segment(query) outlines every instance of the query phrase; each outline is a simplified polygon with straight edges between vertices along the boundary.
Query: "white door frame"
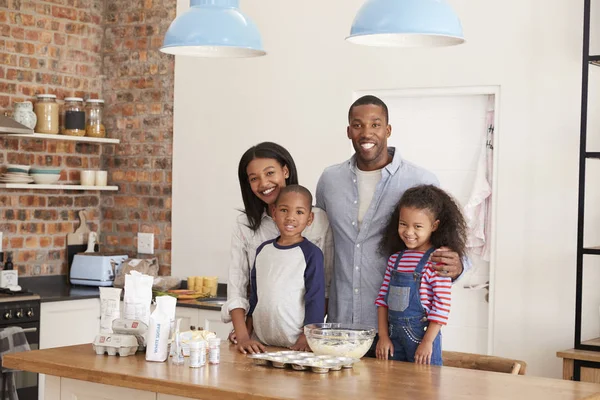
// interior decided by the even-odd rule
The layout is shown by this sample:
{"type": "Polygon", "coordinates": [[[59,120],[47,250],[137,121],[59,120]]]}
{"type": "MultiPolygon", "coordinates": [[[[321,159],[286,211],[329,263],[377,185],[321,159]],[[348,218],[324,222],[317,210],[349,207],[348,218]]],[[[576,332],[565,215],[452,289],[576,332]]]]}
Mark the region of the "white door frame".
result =
{"type": "MultiPolygon", "coordinates": [[[[495,310],[495,281],[496,259],[496,231],[498,199],[497,191],[498,185],[498,151],[500,148],[499,134],[500,130],[499,118],[500,110],[500,86],[465,86],[461,87],[423,88],[389,89],[386,90],[378,89],[353,91],[352,96],[352,102],[365,95],[376,93],[392,97],[428,97],[465,96],[494,95],[494,125],[493,146],[494,152],[493,163],[492,202],[491,219],[492,223],[490,256],[489,269],[489,294],[488,317],[488,338],[487,353],[493,355],[495,310]]],[[[354,150],[351,146],[351,154],[354,154],[354,150]]]]}

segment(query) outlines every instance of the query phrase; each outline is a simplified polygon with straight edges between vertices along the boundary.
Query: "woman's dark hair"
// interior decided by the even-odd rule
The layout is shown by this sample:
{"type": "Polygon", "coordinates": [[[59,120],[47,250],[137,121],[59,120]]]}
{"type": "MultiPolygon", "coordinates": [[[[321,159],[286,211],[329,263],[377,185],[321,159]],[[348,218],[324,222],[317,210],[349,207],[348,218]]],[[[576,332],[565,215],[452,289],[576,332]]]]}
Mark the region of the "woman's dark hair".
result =
{"type": "Polygon", "coordinates": [[[406,190],[396,207],[386,227],[379,249],[381,253],[387,256],[406,249],[406,246],[399,236],[398,232],[400,211],[401,207],[413,207],[420,210],[427,209],[433,214],[434,220],[440,220],[439,225],[436,231],[432,232],[431,239],[432,246],[436,248],[447,246],[458,254],[461,259],[466,255],[467,225],[460,207],[452,197],[443,190],[432,185],[422,185],[406,190]]]}
{"type": "Polygon", "coordinates": [[[268,142],[263,142],[252,147],[245,152],[240,160],[238,168],[238,175],[244,206],[244,211],[248,218],[250,228],[254,231],[258,230],[261,224],[261,217],[267,205],[254,194],[249,183],[247,172],[247,166],[253,160],[259,158],[276,160],[282,167],[287,166],[289,173],[289,177],[285,180],[287,185],[298,184],[298,178],[296,166],[292,157],[286,149],[276,143],[268,142]]]}

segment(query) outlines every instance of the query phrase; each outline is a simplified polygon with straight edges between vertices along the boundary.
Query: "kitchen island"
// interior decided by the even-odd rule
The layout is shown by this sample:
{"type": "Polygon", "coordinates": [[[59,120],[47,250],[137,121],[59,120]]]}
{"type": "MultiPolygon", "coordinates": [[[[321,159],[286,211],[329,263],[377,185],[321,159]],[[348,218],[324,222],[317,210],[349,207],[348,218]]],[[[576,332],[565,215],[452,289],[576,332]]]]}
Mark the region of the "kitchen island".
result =
{"type": "Polygon", "coordinates": [[[551,400],[600,399],[600,385],[596,384],[477,371],[447,367],[422,366],[408,363],[364,359],[352,369],[320,374],[305,371],[283,370],[254,365],[250,359],[238,353],[227,343],[223,343],[221,349],[221,363],[196,369],[186,366],[177,366],[167,363],[146,363],[143,352],[129,357],[98,356],[94,353],[91,344],[9,354],[4,356],[3,367],[46,374],[45,400],[72,399],[82,400],[91,399],[179,400],[189,398],[207,400],[253,399],[309,399],[313,400],[384,399],[440,400],[473,398],[478,400],[495,399],[540,399],[551,400]]]}

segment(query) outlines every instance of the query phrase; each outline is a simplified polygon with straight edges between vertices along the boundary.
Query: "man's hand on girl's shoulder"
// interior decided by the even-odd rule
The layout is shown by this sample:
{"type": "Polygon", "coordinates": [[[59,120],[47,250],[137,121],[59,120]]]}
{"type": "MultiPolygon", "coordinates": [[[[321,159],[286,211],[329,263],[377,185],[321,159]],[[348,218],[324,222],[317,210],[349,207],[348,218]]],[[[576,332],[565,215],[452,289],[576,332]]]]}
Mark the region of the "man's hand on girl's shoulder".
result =
{"type": "Polygon", "coordinates": [[[462,262],[457,253],[447,247],[441,247],[432,253],[430,260],[432,262],[432,266],[437,272],[439,276],[446,277],[450,277],[454,281],[462,274],[463,270],[462,262]]]}

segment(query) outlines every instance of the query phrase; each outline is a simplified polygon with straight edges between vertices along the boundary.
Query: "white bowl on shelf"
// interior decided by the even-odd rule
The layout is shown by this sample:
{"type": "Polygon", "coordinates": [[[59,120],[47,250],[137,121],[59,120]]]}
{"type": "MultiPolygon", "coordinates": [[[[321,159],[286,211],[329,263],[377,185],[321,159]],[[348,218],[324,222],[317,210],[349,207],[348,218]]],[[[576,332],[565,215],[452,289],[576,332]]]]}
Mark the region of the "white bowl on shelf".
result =
{"type": "Polygon", "coordinates": [[[5,167],[7,167],[7,172],[10,173],[23,173],[27,174],[29,171],[31,167],[29,165],[9,164],[5,167]]]}
{"type": "Polygon", "coordinates": [[[35,184],[53,184],[59,181],[60,178],[60,174],[30,174],[33,179],[35,184]]]}

